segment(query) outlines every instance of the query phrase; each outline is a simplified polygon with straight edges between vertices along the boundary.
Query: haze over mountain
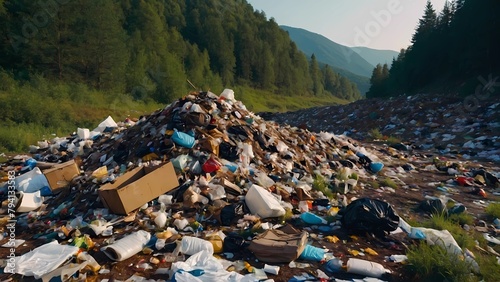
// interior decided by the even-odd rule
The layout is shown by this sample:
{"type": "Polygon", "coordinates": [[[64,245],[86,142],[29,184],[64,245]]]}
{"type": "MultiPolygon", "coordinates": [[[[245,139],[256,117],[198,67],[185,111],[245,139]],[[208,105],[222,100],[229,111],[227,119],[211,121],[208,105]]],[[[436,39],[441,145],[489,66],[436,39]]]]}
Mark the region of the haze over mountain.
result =
{"type": "Polygon", "coordinates": [[[348,47],[337,43],[319,34],[308,31],[304,29],[287,26],[280,26],[283,30],[287,31],[293,41],[297,44],[298,48],[308,56],[315,54],[318,61],[323,64],[327,64],[340,74],[347,77],[353,82],[357,84],[358,88],[362,94],[366,93],[370,86],[369,79],[375,66],[379,63],[383,64],[387,62],[389,65],[393,58],[399,53],[391,50],[377,50],[365,47],[348,47]]]}
{"type": "Polygon", "coordinates": [[[352,51],[353,50],[375,67],[378,64],[382,64],[380,65],[386,64],[390,65],[393,59],[398,57],[399,52],[398,52],[391,50],[379,50],[366,47],[351,47],[352,51]]]}
{"type": "Polygon", "coordinates": [[[304,29],[287,26],[279,26],[289,33],[290,37],[305,54],[309,56],[314,53],[318,61],[328,64],[333,67],[344,69],[358,75],[369,77],[373,69],[373,65],[371,64],[350,48],[339,44],[319,34],[308,31],[304,29]]]}

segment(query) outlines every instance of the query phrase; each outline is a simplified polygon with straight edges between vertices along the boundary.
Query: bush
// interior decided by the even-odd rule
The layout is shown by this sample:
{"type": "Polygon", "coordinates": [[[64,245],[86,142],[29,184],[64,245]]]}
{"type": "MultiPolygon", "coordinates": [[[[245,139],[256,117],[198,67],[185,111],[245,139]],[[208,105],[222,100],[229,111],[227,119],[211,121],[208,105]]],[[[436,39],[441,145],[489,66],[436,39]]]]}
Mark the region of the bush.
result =
{"type": "Polygon", "coordinates": [[[485,210],[486,214],[494,218],[500,218],[500,203],[490,203],[486,208],[485,210]]]}
{"type": "Polygon", "coordinates": [[[435,245],[431,246],[424,242],[420,242],[418,245],[410,247],[407,253],[409,265],[408,267],[411,271],[416,273],[418,281],[446,281],[445,279],[453,281],[477,281],[478,279],[471,272],[471,265],[457,256],[452,254],[448,254],[444,248],[435,245]]]}
{"type": "Polygon", "coordinates": [[[334,198],[333,197],[333,193],[324,177],[320,175],[316,174],[314,178],[313,187],[314,190],[322,192],[324,195],[330,199],[334,198]]]}
{"type": "Polygon", "coordinates": [[[368,133],[374,140],[377,139],[379,140],[383,138],[383,136],[379,129],[375,128],[373,129],[371,129],[368,133]]]}

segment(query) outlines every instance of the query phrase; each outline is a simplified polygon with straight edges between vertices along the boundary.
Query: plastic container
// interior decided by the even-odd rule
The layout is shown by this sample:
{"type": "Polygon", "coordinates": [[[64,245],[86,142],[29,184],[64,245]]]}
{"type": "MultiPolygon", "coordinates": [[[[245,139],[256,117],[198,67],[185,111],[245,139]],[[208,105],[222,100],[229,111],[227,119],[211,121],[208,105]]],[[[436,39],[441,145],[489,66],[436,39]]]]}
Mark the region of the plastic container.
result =
{"type": "Polygon", "coordinates": [[[104,253],[111,259],[117,261],[122,261],[129,258],[138,253],[144,248],[151,238],[150,233],[143,230],[140,230],[127,236],[106,247],[104,253]]]}

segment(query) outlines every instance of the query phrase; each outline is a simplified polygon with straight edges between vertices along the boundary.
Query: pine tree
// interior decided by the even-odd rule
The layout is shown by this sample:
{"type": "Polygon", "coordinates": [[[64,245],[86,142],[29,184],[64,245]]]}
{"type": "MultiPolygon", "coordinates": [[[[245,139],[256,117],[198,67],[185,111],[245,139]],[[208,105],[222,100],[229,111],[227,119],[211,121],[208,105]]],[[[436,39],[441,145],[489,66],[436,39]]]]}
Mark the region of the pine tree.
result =
{"type": "Polygon", "coordinates": [[[413,36],[412,37],[412,42],[414,45],[424,41],[427,39],[436,26],[437,21],[437,17],[436,12],[433,7],[432,3],[428,0],[425,9],[424,15],[419,21],[419,23],[413,36]]]}
{"type": "Polygon", "coordinates": [[[312,81],[312,93],[315,95],[321,95],[324,88],[323,86],[322,79],[321,71],[319,67],[318,63],[314,54],[312,54],[310,59],[310,63],[309,70],[312,81]]]}

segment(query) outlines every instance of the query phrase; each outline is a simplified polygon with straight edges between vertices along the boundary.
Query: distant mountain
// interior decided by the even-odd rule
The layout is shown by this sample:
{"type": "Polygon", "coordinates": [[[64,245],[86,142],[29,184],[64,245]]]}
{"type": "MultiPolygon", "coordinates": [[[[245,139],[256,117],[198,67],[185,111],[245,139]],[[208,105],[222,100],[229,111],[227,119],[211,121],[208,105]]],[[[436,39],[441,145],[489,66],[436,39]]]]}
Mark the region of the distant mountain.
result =
{"type": "Polygon", "coordinates": [[[357,53],[367,61],[375,67],[378,63],[382,64],[382,65],[386,63],[390,66],[392,62],[393,58],[397,58],[399,52],[398,52],[391,50],[381,50],[373,49],[366,47],[351,47],[352,50],[357,53]]]}
{"type": "Polygon", "coordinates": [[[303,51],[306,55],[310,56],[314,53],[318,61],[329,65],[335,68],[339,68],[361,76],[370,77],[372,73],[374,66],[356,52],[350,48],[334,42],[327,38],[319,34],[308,31],[303,29],[286,26],[280,26],[281,28],[289,33],[290,37],[297,45],[299,49],[303,51]]]}

